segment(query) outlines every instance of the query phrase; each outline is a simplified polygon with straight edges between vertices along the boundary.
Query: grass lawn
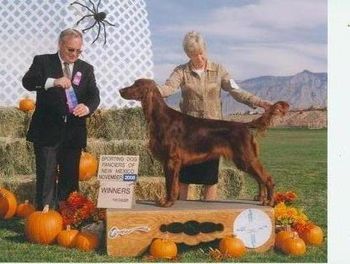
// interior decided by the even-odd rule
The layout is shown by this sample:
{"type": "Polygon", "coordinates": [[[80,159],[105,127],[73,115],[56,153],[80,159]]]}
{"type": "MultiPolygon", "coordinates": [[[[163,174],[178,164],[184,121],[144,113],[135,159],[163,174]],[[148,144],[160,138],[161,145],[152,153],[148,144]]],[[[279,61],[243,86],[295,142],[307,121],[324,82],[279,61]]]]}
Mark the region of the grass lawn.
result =
{"type": "MultiPolygon", "coordinates": [[[[299,197],[292,205],[304,209],[307,216],[322,228],[327,237],[327,130],[293,129],[270,129],[266,136],[260,139],[260,146],[261,158],[265,166],[273,176],[276,184],[276,191],[294,191],[299,197]]],[[[0,262],[144,262],[149,260],[144,257],[130,258],[119,258],[107,256],[105,249],[89,253],[81,252],[74,249],[66,249],[56,245],[46,246],[31,244],[27,242],[23,234],[24,226],[23,220],[16,218],[8,220],[0,220],[0,262]]],[[[327,238],[321,247],[308,246],[306,255],[299,257],[289,257],[272,249],[265,253],[248,253],[237,262],[263,262],[267,263],[276,262],[327,262],[327,238]]],[[[179,245],[179,257],[178,262],[216,262],[208,256],[208,248],[218,246],[218,240],[210,243],[201,244],[194,247],[179,245]]],[[[250,198],[254,196],[257,188],[254,180],[246,176],[241,198],[250,198]]],[[[228,259],[227,262],[234,262],[238,260],[228,259]]]]}

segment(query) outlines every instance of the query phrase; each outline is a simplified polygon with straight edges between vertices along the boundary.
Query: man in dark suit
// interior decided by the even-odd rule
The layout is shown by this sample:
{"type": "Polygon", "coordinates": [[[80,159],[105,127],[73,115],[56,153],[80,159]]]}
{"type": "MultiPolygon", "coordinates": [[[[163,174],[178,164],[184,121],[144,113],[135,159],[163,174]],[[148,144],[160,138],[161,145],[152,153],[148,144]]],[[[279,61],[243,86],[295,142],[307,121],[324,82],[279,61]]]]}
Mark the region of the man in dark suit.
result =
{"type": "Polygon", "coordinates": [[[67,199],[70,193],[79,190],[79,166],[81,150],[86,147],[87,137],[86,118],[96,110],[100,102],[99,91],[96,85],[93,66],[79,59],[82,50],[83,40],[82,33],[75,29],[66,29],[60,33],[58,44],[58,52],[54,54],[47,54],[35,56],[32,64],[22,79],[23,86],[30,91],[37,91],[36,106],[27,135],[27,140],[33,142],[36,162],[36,206],[39,211],[47,204],[52,208],[57,207],[58,203],[67,199]]]}

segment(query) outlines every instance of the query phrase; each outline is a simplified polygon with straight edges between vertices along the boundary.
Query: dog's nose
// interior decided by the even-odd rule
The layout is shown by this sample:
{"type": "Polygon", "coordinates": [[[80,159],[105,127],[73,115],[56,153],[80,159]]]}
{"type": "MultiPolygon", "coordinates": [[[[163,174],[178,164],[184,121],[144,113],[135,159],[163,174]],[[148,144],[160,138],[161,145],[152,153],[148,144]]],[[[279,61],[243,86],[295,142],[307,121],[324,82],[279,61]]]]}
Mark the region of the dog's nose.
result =
{"type": "Polygon", "coordinates": [[[123,88],[119,90],[120,96],[121,94],[122,98],[125,93],[125,88],[123,88]]]}

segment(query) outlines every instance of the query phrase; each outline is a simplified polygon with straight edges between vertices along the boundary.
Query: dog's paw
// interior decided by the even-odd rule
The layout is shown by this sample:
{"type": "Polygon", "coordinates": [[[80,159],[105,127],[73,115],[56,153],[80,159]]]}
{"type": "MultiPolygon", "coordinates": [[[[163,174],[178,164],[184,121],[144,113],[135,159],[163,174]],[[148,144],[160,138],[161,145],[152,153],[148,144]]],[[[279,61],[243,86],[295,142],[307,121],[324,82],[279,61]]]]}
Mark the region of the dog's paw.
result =
{"type": "Polygon", "coordinates": [[[259,195],[255,195],[253,198],[254,201],[260,201],[261,202],[262,201],[259,195]]]}
{"type": "Polygon", "coordinates": [[[253,200],[256,201],[258,201],[262,203],[263,204],[266,199],[266,196],[262,194],[257,194],[259,195],[254,196],[253,200]]]}
{"type": "Polygon", "coordinates": [[[157,205],[161,207],[171,207],[174,203],[174,201],[166,199],[167,198],[162,198],[157,201],[157,205]]]}
{"type": "Polygon", "coordinates": [[[263,207],[264,206],[267,206],[268,204],[268,200],[264,199],[262,202],[263,207]]]}
{"type": "Polygon", "coordinates": [[[268,205],[272,207],[275,206],[275,202],[274,199],[272,199],[268,201],[268,205]]]}
{"type": "Polygon", "coordinates": [[[272,200],[267,199],[263,199],[262,204],[264,206],[269,206],[273,207],[274,205],[274,201],[272,200]]]}

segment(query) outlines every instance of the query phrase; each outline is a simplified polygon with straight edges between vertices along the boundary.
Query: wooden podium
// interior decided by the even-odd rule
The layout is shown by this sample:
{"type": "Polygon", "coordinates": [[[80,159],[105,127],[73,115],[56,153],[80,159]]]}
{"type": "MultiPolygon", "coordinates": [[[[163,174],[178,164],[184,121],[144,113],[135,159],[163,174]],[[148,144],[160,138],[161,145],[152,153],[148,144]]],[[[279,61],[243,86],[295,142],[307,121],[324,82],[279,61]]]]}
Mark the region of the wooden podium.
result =
{"type": "Polygon", "coordinates": [[[114,256],[137,256],[143,253],[147,250],[153,239],[158,238],[166,238],[178,243],[184,243],[188,245],[195,245],[201,242],[208,242],[234,233],[238,236],[242,236],[250,241],[246,243],[247,248],[259,252],[264,252],[271,248],[274,244],[274,216],[272,207],[262,206],[255,202],[251,201],[179,201],[169,208],[158,207],[153,201],[137,201],[133,209],[107,209],[106,218],[107,254],[114,256]]]}

